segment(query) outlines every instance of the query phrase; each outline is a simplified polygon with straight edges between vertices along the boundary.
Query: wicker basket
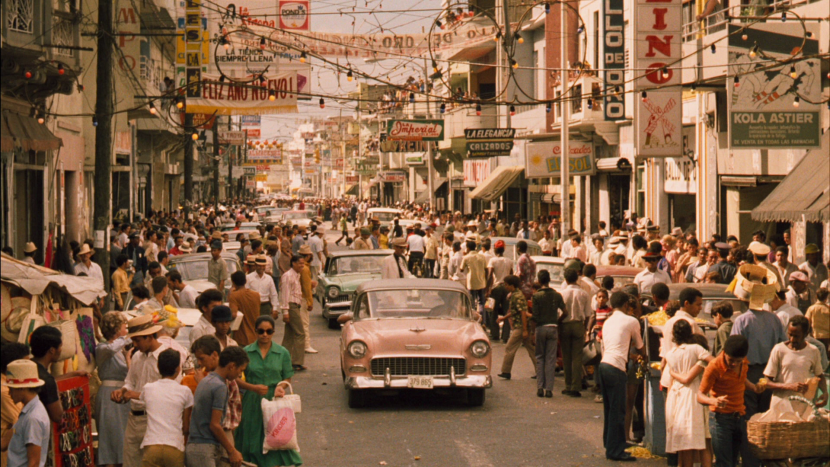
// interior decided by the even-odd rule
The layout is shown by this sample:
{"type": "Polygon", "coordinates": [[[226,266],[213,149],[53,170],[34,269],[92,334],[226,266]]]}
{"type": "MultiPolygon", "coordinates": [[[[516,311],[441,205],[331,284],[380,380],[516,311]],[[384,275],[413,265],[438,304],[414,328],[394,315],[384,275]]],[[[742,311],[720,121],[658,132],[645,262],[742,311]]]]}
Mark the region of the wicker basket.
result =
{"type": "MultiPolygon", "coordinates": [[[[819,416],[812,422],[759,422],[747,421],[747,435],[752,453],[760,460],[783,459],[820,458],[830,457],[830,421],[819,416]]],[[[807,403],[815,410],[815,406],[804,398],[791,397],[807,403]]]]}

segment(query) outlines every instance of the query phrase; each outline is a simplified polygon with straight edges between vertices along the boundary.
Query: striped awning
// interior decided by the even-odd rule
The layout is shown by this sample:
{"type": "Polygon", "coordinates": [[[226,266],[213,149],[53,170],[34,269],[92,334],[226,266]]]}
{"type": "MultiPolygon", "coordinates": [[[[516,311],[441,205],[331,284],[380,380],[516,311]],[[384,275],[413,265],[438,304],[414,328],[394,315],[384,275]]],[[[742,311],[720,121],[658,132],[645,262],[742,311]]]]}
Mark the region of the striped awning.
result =
{"type": "Polygon", "coordinates": [[[4,152],[10,152],[17,148],[27,151],[31,150],[36,151],[46,151],[59,149],[62,145],[62,140],[50,132],[46,126],[37,122],[34,118],[8,111],[3,111],[0,120],[0,149],[4,152]]]}

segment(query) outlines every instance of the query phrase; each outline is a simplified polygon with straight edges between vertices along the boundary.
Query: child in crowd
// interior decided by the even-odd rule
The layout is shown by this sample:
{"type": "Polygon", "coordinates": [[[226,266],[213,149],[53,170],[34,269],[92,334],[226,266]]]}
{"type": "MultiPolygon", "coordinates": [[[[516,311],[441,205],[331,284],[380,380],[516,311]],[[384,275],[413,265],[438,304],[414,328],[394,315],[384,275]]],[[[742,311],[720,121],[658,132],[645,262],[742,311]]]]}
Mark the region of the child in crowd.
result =
{"type": "Polygon", "coordinates": [[[602,328],[605,321],[610,315],[612,311],[613,311],[609,305],[609,291],[604,288],[600,288],[595,295],[596,307],[594,315],[590,318],[588,328],[597,333],[597,339],[601,341],[602,335],[602,328]]]}
{"type": "Polygon", "coordinates": [[[231,326],[234,320],[234,317],[230,308],[224,305],[219,305],[214,307],[211,313],[211,322],[215,329],[215,336],[219,341],[223,349],[232,346],[238,346],[237,342],[230,337],[231,326]]]}
{"type": "Polygon", "coordinates": [[[143,453],[142,467],[178,467],[184,464],[185,440],[189,433],[190,419],[194,400],[191,390],[175,381],[181,371],[181,357],[178,351],[169,348],[161,352],[158,358],[158,368],[161,379],[145,385],[139,399],[145,403],[147,418],[147,430],[141,446],[143,453]]]}
{"type": "Polygon", "coordinates": [[[51,425],[49,415],[38,394],[45,383],[39,376],[39,371],[36,363],[27,359],[20,359],[7,364],[5,385],[9,390],[9,394],[14,404],[23,405],[19,417],[11,430],[5,431],[2,435],[1,451],[8,452],[7,462],[9,467],[44,467],[48,456],[51,425]]]}
{"type": "Polygon", "coordinates": [[[726,341],[731,334],[733,323],[731,320],[734,312],[732,304],[728,301],[721,301],[714,306],[711,311],[711,315],[714,320],[715,324],[718,328],[713,346],[713,355],[717,356],[723,348],[726,341]]]}

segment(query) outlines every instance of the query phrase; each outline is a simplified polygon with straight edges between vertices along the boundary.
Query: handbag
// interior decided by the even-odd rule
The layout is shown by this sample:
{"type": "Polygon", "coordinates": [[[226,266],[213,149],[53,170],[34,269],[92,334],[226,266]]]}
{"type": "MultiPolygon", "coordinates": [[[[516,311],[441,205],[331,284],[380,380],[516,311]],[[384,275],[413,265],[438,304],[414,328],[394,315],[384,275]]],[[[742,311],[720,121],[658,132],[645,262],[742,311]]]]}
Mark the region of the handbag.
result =
{"type": "Polygon", "coordinates": [[[292,394],[287,394],[283,397],[275,397],[270,400],[263,398],[261,404],[265,436],[263,442],[263,455],[270,451],[285,450],[294,450],[299,452],[299,447],[297,442],[296,423],[295,414],[300,412],[300,397],[294,393],[293,388],[290,383],[284,381],[278,384],[285,384],[290,390],[292,394]]]}
{"type": "Polygon", "coordinates": [[[600,343],[596,341],[596,336],[593,336],[583,347],[582,356],[582,360],[583,366],[597,365],[601,360],[601,352],[600,343]]]}
{"type": "Polygon", "coordinates": [[[61,332],[62,338],[62,342],[61,353],[57,361],[63,361],[71,358],[75,356],[78,339],[78,333],[76,324],[74,320],[64,320],[60,319],[46,324],[49,326],[56,328],[61,332]]]}

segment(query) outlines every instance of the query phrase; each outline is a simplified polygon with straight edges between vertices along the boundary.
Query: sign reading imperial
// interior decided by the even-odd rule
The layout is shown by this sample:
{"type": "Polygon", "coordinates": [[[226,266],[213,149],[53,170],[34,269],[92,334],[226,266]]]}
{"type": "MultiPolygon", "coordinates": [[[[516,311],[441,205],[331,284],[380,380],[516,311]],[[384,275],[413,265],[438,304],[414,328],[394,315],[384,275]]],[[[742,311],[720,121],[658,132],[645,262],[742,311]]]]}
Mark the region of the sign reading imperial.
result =
{"type": "Polygon", "coordinates": [[[513,139],[515,135],[515,129],[511,128],[505,129],[465,129],[465,134],[468,157],[482,157],[509,156],[513,146],[513,139]]]}
{"type": "Polygon", "coordinates": [[[388,124],[388,140],[411,141],[442,141],[444,138],[444,124],[443,120],[391,120],[388,124]]]}

